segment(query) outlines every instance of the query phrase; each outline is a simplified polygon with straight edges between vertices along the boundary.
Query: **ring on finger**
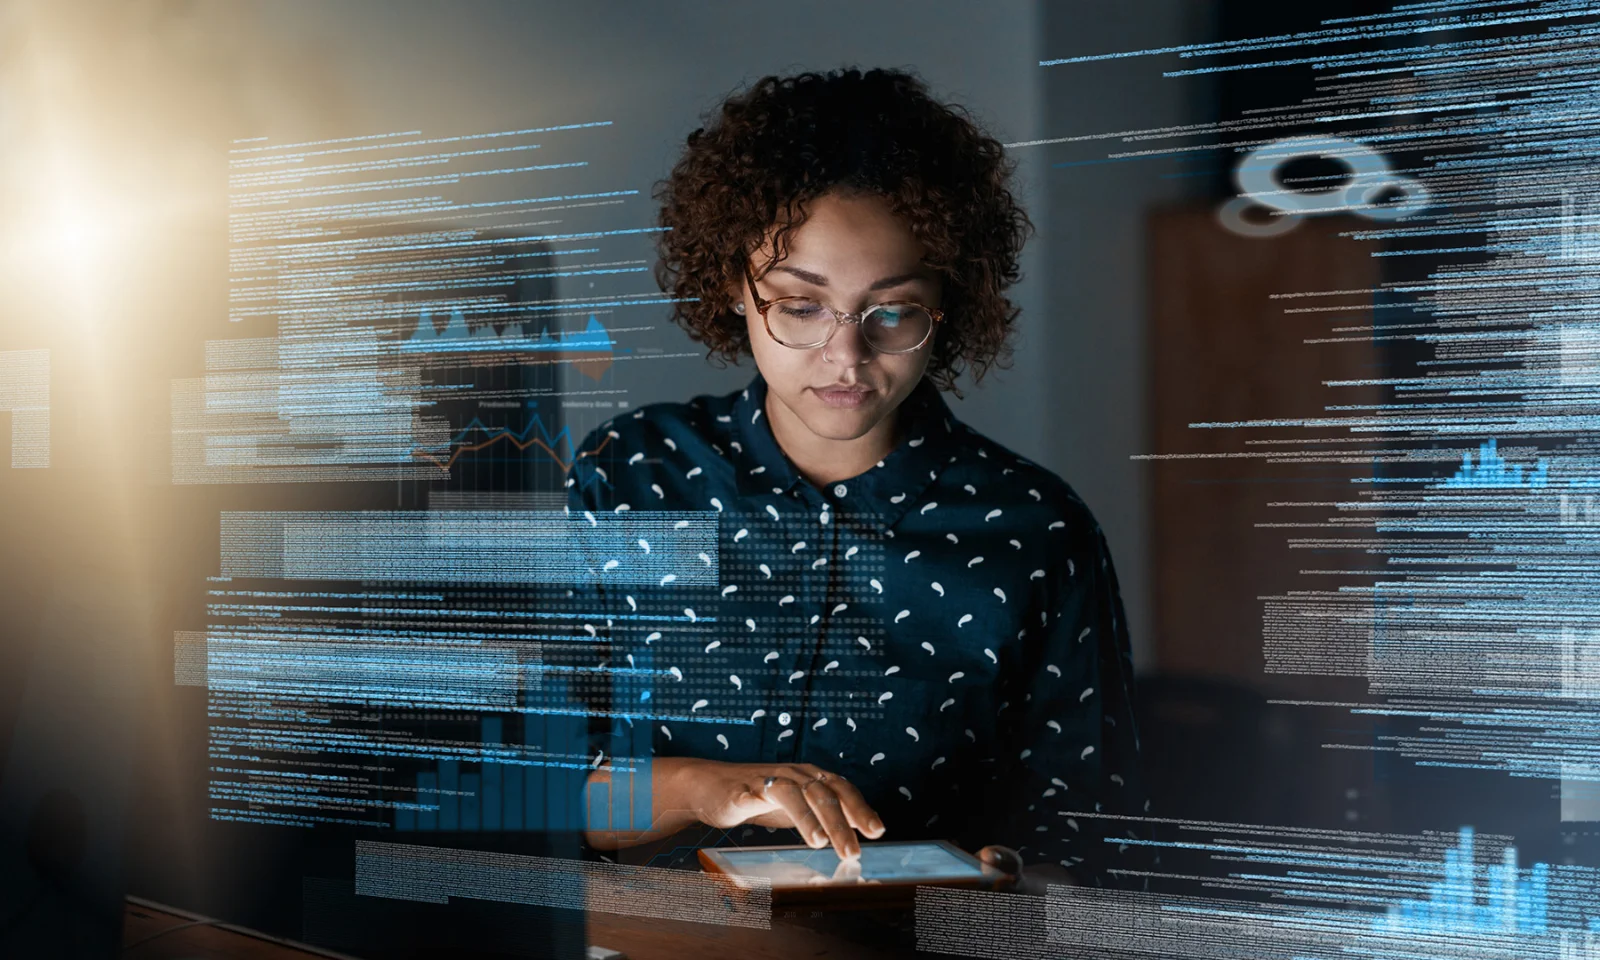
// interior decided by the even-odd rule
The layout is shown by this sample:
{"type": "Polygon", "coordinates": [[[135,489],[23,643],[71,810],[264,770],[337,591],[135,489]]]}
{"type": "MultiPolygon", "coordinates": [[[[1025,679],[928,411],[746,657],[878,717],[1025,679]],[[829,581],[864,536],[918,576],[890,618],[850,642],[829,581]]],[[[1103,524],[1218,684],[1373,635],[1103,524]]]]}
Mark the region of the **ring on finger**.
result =
{"type": "Polygon", "coordinates": [[[763,791],[769,789],[777,782],[778,778],[774,776],[767,776],[763,782],[763,791]]]}

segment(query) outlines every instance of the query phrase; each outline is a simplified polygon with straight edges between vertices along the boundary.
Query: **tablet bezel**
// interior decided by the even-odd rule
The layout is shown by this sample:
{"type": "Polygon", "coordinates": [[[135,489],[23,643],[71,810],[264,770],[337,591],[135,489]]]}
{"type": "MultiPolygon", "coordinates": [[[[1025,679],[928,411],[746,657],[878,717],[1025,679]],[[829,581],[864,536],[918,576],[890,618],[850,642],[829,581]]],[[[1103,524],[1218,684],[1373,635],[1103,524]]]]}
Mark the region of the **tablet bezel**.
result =
{"type": "MultiPolygon", "coordinates": [[[[835,882],[771,885],[771,901],[774,906],[797,904],[830,905],[839,908],[879,908],[895,905],[908,905],[913,902],[916,886],[933,886],[988,890],[1004,872],[984,862],[947,840],[897,840],[878,843],[864,842],[861,847],[924,845],[939,847],[980,872],[977,876],[911,879],[870,882],[835,882]]],[[[821,849],[802,844],[787,845],[699,848],[697,855],[706,873],[727,883],[738,890],[747,892],[754,888],[740,879],[749,877],[724,859],[722,855],[729,852],[803,850],[816,852],[821,849]]]]}

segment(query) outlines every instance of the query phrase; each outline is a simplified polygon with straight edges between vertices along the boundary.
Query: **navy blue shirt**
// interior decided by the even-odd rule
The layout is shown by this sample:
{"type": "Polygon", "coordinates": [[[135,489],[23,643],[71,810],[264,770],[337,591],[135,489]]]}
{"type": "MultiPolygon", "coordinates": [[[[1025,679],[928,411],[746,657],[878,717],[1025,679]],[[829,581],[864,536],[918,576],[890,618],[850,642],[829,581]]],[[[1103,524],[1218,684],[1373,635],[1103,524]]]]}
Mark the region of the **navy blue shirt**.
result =
{"type": "MultiPolygon", "coordinates": [[[[885,840],[948,838],[968,850],[1000,843],[1019,849],[1026,861],[1062,862],[1086,885],[1140,886],[1108,868],[1146,869],[1147,848],[1119,841],[1147,836],[1137,821],[1073,815],[1089,811],[1144,816],[1149,808],[1139,780],[1130,643],[1107,542],[1086,505],[1063,480],[958,422],[931,381],[921,381],[900,408],[903,440],[865,474],[818,488],[799,474],[773,438],[765,413],[766,385],[759,373],[744,391],[646,406],[605,423],[585,440],[567,480],[570,512],[711,511],[718,521],[718,583],[713,610],[685,611],[705,628],[690,645],[619,639],[612,658],[648,653],[662,675],[649,737],[652,754],[744,762],[811,763],[852,780],[885,821],[885,840]]],[[[735,829],[725,843],[795,843],[798,835],[735,829]]]]}

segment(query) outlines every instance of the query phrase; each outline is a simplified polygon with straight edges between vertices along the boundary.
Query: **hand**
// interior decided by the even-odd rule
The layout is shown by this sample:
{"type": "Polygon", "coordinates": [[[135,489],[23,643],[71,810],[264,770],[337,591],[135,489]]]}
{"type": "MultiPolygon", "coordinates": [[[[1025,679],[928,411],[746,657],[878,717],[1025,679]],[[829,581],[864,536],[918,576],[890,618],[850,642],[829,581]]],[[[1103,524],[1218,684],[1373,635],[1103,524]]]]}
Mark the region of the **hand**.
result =
{"type": "Polygon", "coordinates": [[[1020,854],[1012,848],[991,844],[980,849],[975,855],[980,861],[998,871],[991,889],[1041,896],[1046,895],[1049,884],[1064,885],[1078,885],[1078,881],[1061,866],[1053,864],[1038,864],[1025,868],[1020,854]]]}
{"type": "Polygon", "coordinates": [[[795,828],[812,849],[832,845],[841,860],[860,856],[860,844],[857,834],[875,840],[886,832],[880,817],[868,804],[858,789],[844,778],[810,764],[733,763],[677,757],[672,771],[673,789],[700,822],[723,829],[749,823],[763,826],[795,828]]]}
{"type": "Polygon", "coordinates": [[[992,877],[992,890],[1015,891],[1020,884],[1023,873],[1023,865],[1020,855],[1014,850],[1008,847],[997,845],[989,845],[978,850],[975,855],[983,863],[997,871],[992,877]]]}

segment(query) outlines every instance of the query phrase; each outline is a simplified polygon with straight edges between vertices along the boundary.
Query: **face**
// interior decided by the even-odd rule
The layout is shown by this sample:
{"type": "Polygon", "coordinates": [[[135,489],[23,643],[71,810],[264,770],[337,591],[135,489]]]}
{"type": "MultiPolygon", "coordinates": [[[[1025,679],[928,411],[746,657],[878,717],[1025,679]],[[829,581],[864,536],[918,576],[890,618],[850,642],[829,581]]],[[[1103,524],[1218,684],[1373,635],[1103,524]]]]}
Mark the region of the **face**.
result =
{"type": "MultiPolygon", "coordinates": [[[[913,300],[938,309],[941,283],[937,274],[921,262],[925,249],[880,196],[834,192],[808,203],[806,221],[789,235],[787,257],[767,270],[772,258],[771,234],[750,261],[757,291],[767,301],[784,296],[803,296],[821,301],[837,311],[858,312],[887,300],[913,300]]],[[[735,302],[743,302],[753,357],[769,389],[769,395],[815,436],[845,442],[860,438],[887,421],[923,376],[938,329],[914,352],[899,354],[877,354],[864,338],[859,324],[837,325],[825,348],[793,349],[773,340],[743,282],[735,302]]]]}

